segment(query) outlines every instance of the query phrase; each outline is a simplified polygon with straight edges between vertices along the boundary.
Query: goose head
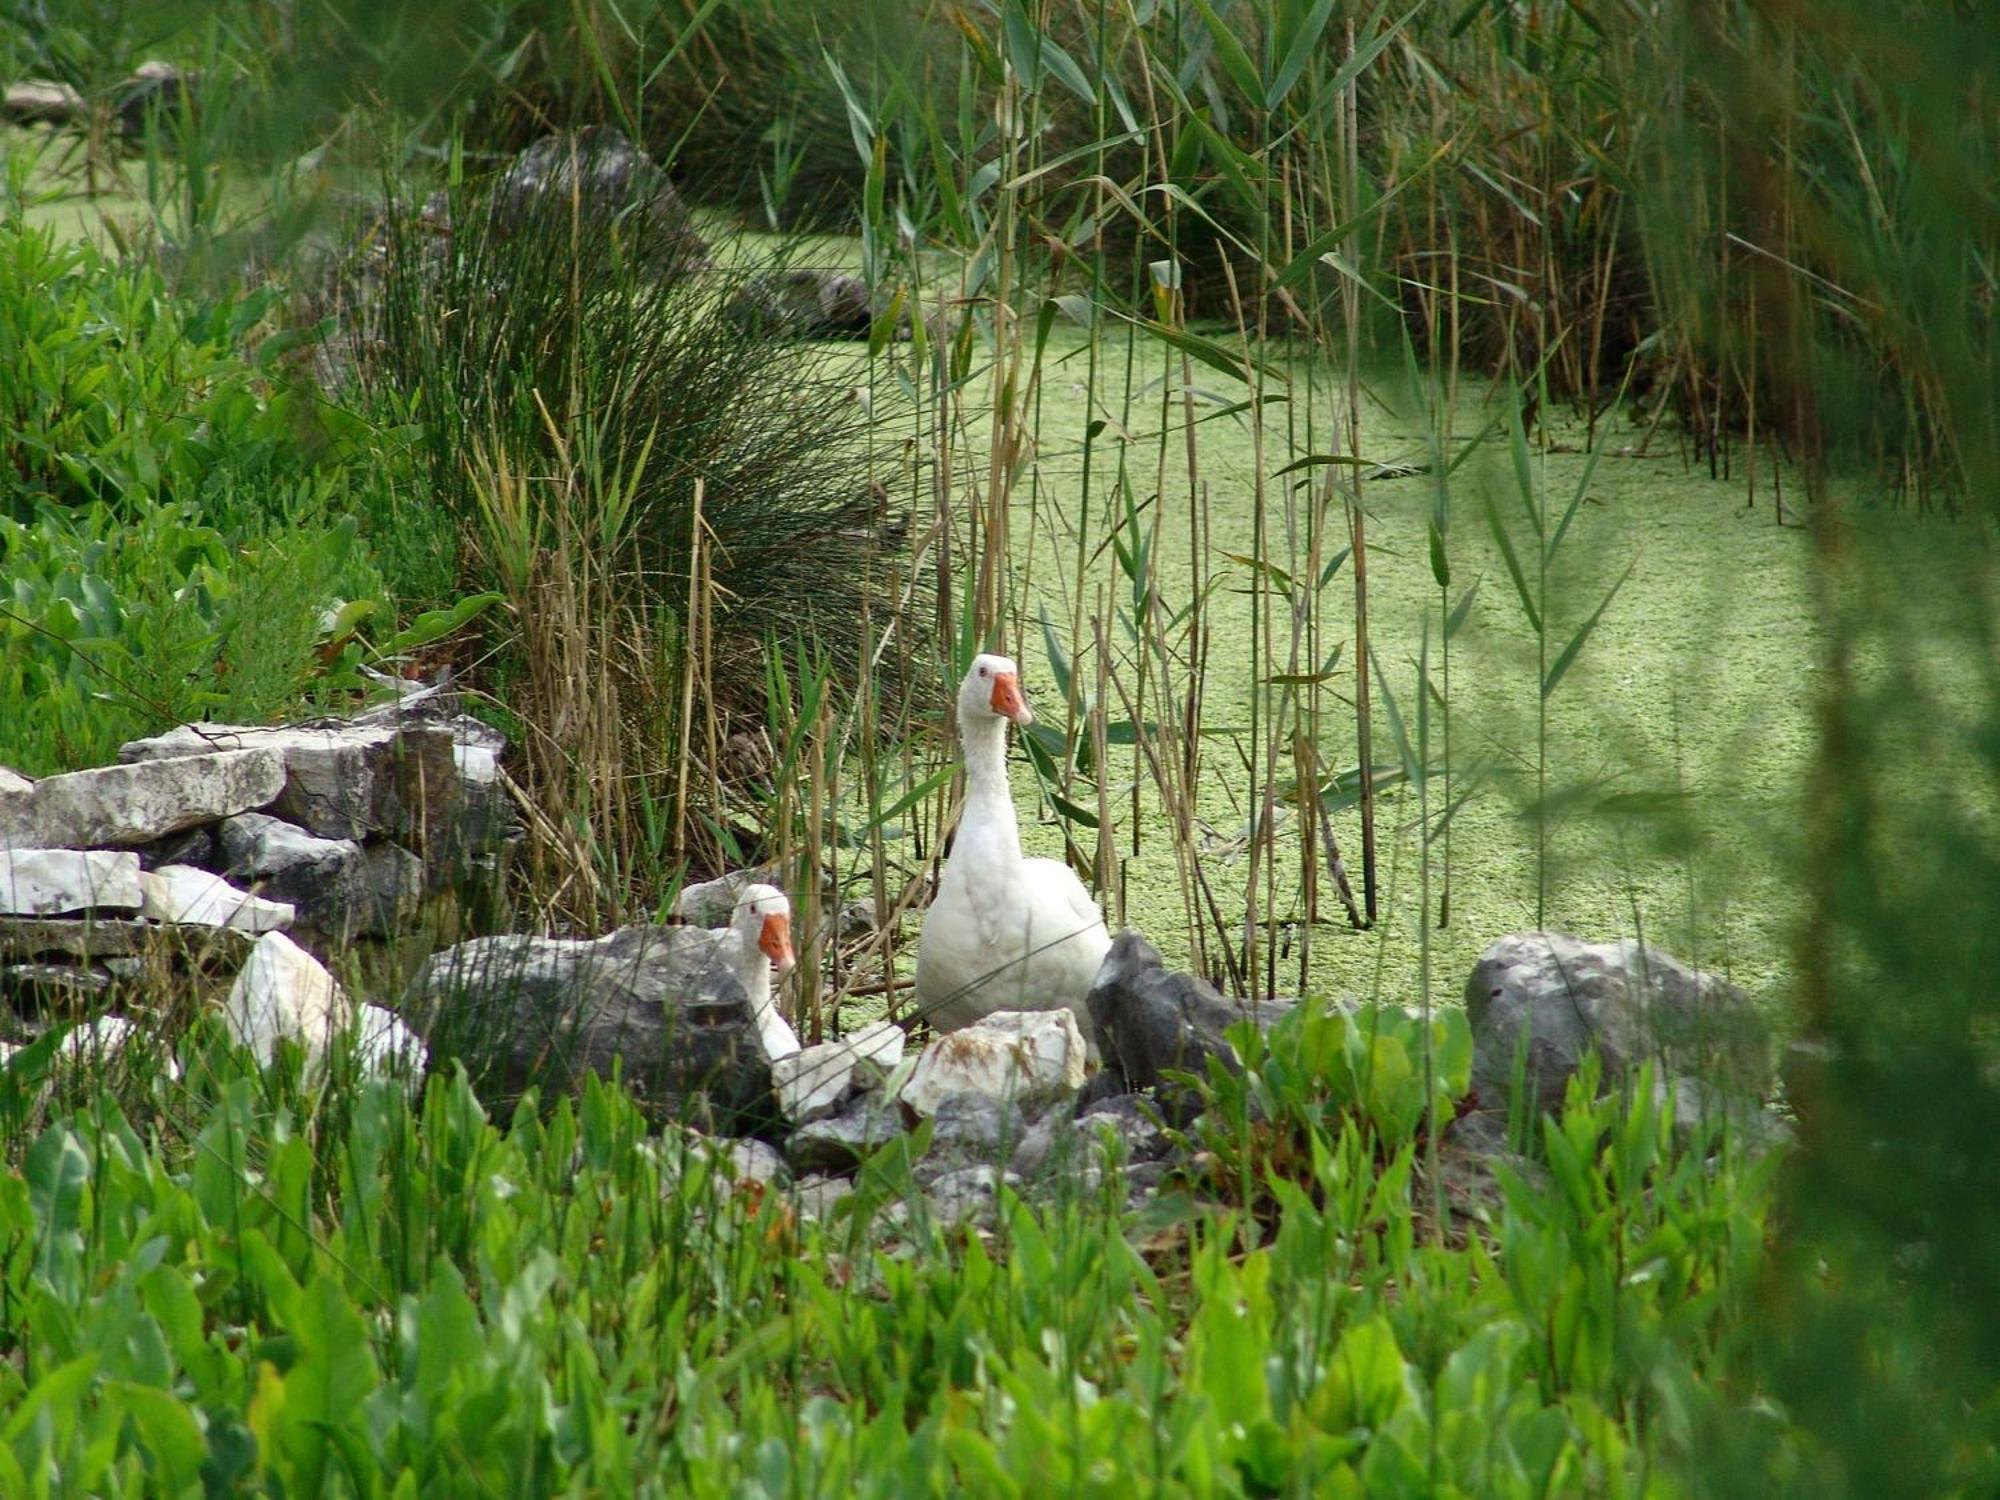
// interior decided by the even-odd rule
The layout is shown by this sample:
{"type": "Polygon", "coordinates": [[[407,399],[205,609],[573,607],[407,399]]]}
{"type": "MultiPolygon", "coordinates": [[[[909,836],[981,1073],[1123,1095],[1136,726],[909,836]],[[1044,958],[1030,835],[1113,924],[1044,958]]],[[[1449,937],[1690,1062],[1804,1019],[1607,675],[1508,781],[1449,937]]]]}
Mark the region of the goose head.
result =
{"type": "Polygon", "coordinates": [[[982,654],[974,659],[960,688],[957,702],[961,727],[970,728],[1003,719],[1023,728],[1035,719],[1020,688],[1018,668],[1012,659],[994,654],[982,654]]]}
{"type": "Polygon", "coordinates": [[[795,963],[790,934],[791,909],[787,897],[775,887],[765,884],[750,884],[742,888],[732,915],[731,927],[739,936],[746,965],[755,964],[757,954],[779,975],[789,972],[795,963]]]}

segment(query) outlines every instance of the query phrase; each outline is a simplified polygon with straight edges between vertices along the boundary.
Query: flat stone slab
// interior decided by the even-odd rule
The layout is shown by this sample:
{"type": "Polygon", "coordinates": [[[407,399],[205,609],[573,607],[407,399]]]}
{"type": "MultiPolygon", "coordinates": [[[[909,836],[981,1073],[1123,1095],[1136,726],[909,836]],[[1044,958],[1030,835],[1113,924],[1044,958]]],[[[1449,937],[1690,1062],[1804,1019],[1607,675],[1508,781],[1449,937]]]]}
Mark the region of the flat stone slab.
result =
{"type": "Polygon", "coordinates": [[[247,933],[267,933],[289,926],[296,915],[292,904],[272,901],[244,892],[211,872],[187,865],[170,865],[139,876],[144,895],[143,914],[158,921],[180,925],[226,928],[247,933]]]}
{"type": "Polygon", "coordinates": [[[40,916],[89,911],[137,909],[141,905],[140,862],[137,853],[102,850],[44,849],[0,849],[0,915],[40,916]]]}
{"type": "Polygon", "coordinates": [[[53,955],[99,959],[139,959],[156,953],[168,956],[197,949],[206,954],[220,947],[232,958],[239,958],[249,947],[247,935],[224,928],[177,927],[139,918],[25,918],[0,916],[0,957],[28,960],[53,955]]]}
{"type": "Polygon", "coordinates": [[[190,725],[120,746],[120,761],[142,763],[183,758],[194,752],[236,748],[275,755],[282,765],[282,786],[258,805],[322,838],[363,840],[375,835],[414,839],[421,854],[430,834],[447,837],[466,801],[465,787],[456,762],[452,729],[434,724],[337,724],[301,727],[190,725]]]}
{"type": "Polygon", "coordinates": [[[104,767],[47,777],[24,789],[0,789],[0,849],[94,848],[143,844],[190,827],[268,804],[285,785],[284,762],[269,750],[251,749],[181,755],[172,759],[104,767]]]}
{"type": "Polygon", "coordinates": [[[0,117],[17,124],[66,124],[84,112],[85,102],[77,90],[65,83],[41,79],[29,79],[7,86],[0,100],[0,117]]]}

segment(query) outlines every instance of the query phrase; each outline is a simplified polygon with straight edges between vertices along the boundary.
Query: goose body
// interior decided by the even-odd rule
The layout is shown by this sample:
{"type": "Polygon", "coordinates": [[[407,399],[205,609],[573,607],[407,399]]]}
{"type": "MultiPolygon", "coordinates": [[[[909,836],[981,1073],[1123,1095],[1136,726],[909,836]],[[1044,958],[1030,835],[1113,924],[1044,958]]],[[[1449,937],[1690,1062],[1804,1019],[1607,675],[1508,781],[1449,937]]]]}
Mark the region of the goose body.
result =
{"type": "Polygon", "coordinates": [[[729,925],[738,942],[737,974],[742,983],[766,1058],[771,1061],[800,1052],[801,1045],[794,1031],[778,1009],[772,990],[773,971],[782,976],[794,966],[790,937],[790,905],[785,895],[772,885],[753,883],[741,889],[729,925]]]}
{"type": "Polygon", "coordinates": [[[1012,660],[985,654],[975,659],[958,693],[958,713],[968,786],[963,815],[921,934],[915,988],[921,1011],[939,1031],[970,1025],[995,1011],[1070,1008],[1085,1037],[1094,1035],[1085,999],[1110,942],[1098,905],[1072,870],[1058,859],[1024,858],[1005,764],[1007,723],[1032,723],[1012,660]]]}

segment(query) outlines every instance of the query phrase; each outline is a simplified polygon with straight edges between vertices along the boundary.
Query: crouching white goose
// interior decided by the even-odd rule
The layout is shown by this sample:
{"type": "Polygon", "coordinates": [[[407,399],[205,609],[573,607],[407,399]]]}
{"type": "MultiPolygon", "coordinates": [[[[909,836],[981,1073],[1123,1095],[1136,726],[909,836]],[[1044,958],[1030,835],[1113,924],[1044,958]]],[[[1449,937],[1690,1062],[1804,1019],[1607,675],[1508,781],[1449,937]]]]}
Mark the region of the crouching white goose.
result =
{"type": "Polygon", "coordinates": [[[966,1026],[998,1010],[1072,1009],[1086,1038],[1094,1036],[1085,998],[1110,943],[1101,913],[1079,878],[1061,860],[1023,858],[1006,765],[1006,725],[1032,723],[1013,660],[986,654],[975,659],[959,690],[957,707],[967,778],[965,809],[921,933],[915,987],[921,1011],[941,1031],[966,1026]]]}
{"type": "Polygon", "coordinates": [[[772,972],[781,976],[791,970],[795,962],[790,939],[790,906],[787,897],[772,885],[753,883],[742,888],[732,914],[731,929],[740,943],[737,969],[768,1061],[798,1053],[802,1047],[793,1029],[779,1012],[772,991],[772,972]]]}

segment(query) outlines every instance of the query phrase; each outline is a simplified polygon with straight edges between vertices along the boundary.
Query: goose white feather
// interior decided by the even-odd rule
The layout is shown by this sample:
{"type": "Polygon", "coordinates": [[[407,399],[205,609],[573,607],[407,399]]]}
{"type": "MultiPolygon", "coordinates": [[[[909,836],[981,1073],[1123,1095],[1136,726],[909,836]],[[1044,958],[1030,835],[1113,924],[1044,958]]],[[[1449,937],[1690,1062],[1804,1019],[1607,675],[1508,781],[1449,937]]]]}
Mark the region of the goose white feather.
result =
{"type": "Polygon", "coordinates": [[[790,938],[790,906],[787,897],[772,885],[753,883],[742,888],[732,913],[731,928],[739,943],[737,972],[750,1003],[753,1019],[767,1059],[773,1061],[799,1052],[802,1047],[794,1031],[779,1011],[772,993],[772,975],[788,973],[795,963],[790,938]]]}
{"type": "Polygon", "coordinates": [[[1032,723],[1014,662],[999,655],[976,657],[960,688],[957,707],[967,782],[964,811],[920,938],[915,990],[922,1013],[941,1031],[969,1025],[998,1010],[1071,1009],[1087,1039],[1094,1034],[1085,999],[1110,942],[1100,911],[1080,879],[1060,860],[1022,857],[1017,818],[1006,773],[1006,726],[1032,723]]]}

